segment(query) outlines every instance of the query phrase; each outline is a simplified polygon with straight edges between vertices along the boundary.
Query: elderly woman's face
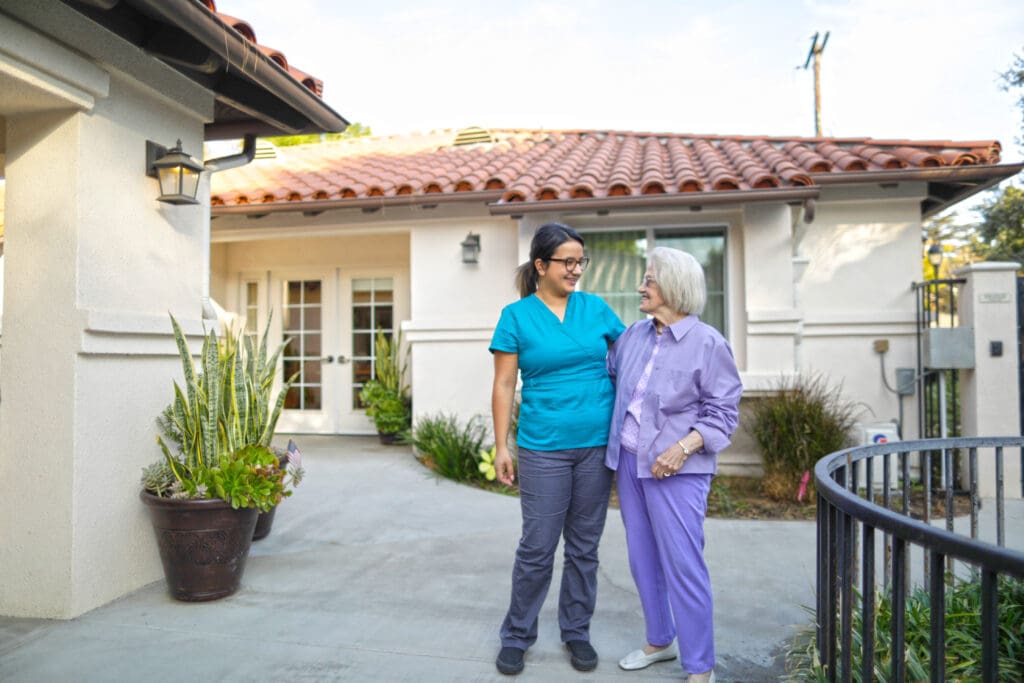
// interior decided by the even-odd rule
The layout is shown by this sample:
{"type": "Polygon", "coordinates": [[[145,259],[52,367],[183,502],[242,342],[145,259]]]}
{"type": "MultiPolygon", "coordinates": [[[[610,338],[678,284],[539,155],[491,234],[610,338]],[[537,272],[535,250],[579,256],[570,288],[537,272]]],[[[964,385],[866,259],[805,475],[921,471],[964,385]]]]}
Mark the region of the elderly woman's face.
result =
{"type": "Polygon", "coordinates": [[[641,296],[640,307],[641,312],[652,315],[661,307],[666,305],[651,268],[648,268],[638,290],[641,296]]]}

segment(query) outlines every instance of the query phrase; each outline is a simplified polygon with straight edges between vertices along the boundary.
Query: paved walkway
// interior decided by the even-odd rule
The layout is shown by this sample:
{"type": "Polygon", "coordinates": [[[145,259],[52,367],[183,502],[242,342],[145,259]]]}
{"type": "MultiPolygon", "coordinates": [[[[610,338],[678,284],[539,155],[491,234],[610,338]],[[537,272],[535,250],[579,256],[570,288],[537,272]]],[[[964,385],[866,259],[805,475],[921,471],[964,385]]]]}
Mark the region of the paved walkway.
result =
{"type": "MultiPolygon", "coordinates": [[[[381,447],[373,437],[298,437],[308,475],[296,494],[279,507],[271,535],[253,545],[241,588],[234,596],[210,603],[188,604],[171,599],[162,580],[68,622],[0,618],[0,680],[39,683],[54,681],[509,681],[494,670],[498,626],[507,606],[511,567],[519,532],[518,500],[439,479],[421,467],[404,447],[381,447]]],[[[810,618],[801,605],[813,605],[815,534],[813,523],[710,520],[706,523],[707,551],[715,595],[719,681],[776,681],[781,673],[780,650],[810,618]]],[[[554,589],[541,614],[539,642],[528,652],[526,671],[514,680],[525,682],[683,680],[677,662],[658,664],[642,672],[621,672],[615,661],[643,641],[643,621],[627,562],[623,528],[617,511],[611,510],[602,544],[599,597],[591,636],[602,660],[590,675],[573,671],[559,641],[554,589]]],[[[560,566],[551,585],[558,587],[560,566]]]]}

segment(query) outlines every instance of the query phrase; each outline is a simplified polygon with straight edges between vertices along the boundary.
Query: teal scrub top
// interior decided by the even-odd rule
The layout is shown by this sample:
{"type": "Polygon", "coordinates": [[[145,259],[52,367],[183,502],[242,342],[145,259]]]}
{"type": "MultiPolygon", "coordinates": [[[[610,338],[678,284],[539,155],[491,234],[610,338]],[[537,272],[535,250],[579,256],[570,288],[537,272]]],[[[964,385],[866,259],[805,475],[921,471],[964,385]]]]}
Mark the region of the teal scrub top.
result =
{"type": "Polygon", "coordinates": [[[581,292],[569,294],[564,320],[560,322],[555,314],[534,294],[508,305],[503,309],[489,348],[491,352],[517,353],[522,382],[517,442],[520,447],[540,451],[553,451],[606,445],[615,393],[605,366],[608,349],[626,327],[599,296],[581,292]]]}

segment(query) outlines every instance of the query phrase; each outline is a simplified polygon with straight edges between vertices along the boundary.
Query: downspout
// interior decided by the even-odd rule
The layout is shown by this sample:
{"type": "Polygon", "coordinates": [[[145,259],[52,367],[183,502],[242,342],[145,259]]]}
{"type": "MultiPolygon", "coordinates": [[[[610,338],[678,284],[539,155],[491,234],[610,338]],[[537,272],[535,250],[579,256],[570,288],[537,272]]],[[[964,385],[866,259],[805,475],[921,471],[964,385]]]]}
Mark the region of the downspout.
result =
{"type": "MultiPolygon", "coordinates": [[[[201,269],[202,275],[202,294],[201,298],[202,316],[204,320],[217,320],[217,314],[212,304],[210,294],[211,238],[210,216],[209,211],[203,224],[203,261],[201,269]]],[[[243,141],[243,148],[241,152],[209,160],[204,162],[205,168],[210,174],[242,166],[252,162],[255,156],[256,146],[256,136],[252,134],[245,134],[243,141]]]]}

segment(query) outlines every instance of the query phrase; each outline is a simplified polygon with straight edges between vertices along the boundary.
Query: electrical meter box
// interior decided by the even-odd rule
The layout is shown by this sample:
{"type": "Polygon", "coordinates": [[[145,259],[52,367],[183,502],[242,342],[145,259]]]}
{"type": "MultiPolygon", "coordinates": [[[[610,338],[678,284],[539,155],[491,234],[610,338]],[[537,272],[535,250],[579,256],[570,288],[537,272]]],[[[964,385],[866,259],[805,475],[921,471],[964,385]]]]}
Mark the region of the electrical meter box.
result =
{"type": "Polygon", "coordinates": [[[954,328],[928,328],[924,330],[921,343],[922,353],[922,366],[931,369],[973,369],[975,365],[974,332],[973,328],[963,327],[954,328]]]}
{"type": "MultiPolygon", "coordinates": [[[[854,426],[859,434],[858,442],[862,445],[875,445],[900,441],[897,425],[891,422],[880,422],[876,423],[859,423],[854,426]]],[[[873,482],[873,489],[880,490],[884,485],[884,456],[878,455],[872,458],[873,482]]],[[[894,452],[889,457],[889,472],[890,488],[897,488],[899,479],[900,466],[898,454],[894,452]]],[[[866,463],[860,467],[860,477],[867,477],[866,463]]]]}

